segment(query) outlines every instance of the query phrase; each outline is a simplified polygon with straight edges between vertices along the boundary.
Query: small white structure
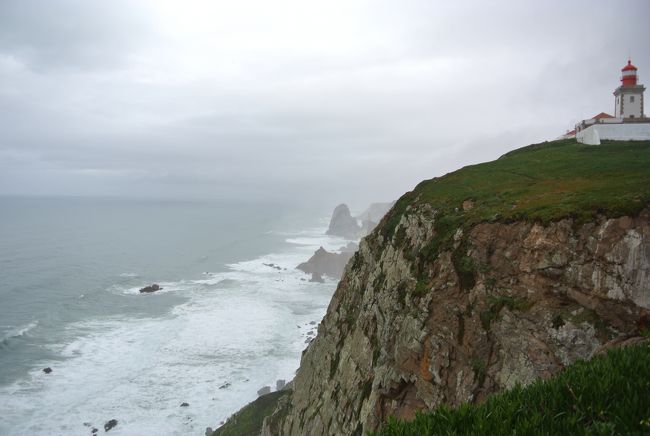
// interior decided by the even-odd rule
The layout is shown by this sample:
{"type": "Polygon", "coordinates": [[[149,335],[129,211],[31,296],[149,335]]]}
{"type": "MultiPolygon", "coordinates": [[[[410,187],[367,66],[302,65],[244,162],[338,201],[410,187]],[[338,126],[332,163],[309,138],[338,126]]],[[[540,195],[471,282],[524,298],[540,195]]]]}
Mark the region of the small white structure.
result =
{"type": "Polygon", "coordinates": [[[621,85],[614,91],[615,101],[615,116],[610,115],[603,112],[587,120],[582,121],[576,125],[575,136],[578,142],[593,145],[599,145],[601,140],[650,140],[650,119],[644,115],[644,95],[645,87],[638,83],[637,69],[629,59],[627,64],[622,70],[621,85]]]}

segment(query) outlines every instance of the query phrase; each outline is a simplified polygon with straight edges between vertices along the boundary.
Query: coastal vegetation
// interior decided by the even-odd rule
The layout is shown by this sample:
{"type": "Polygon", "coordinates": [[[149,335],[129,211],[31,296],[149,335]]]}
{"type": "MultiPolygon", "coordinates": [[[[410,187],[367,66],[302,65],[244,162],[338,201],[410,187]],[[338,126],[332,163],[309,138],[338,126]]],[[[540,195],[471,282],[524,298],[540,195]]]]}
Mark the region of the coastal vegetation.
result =
{"type": "Polygon", "coordinates": [[[457,408],[442,406],[429,413],[419,413],[413,421],[408,422],[391,419],[376,436],[469,435],[536,435],[559,434],[587,435],[650,434],[650,348],[647,344],[611,350],[605,355],[598,355],[590,361],[578,361],[549,380],[539,380],[526,387],[517,386],[511,390],[488,398],[483,404],[465,404],[457,408]]]}
{"type": "Polygon", "coordinates": [[[228,419],[226,423],[213,432],[213,436],[256,436],[260,434],[264,418],[273,412],[281,398],[290,394],[290,391],[284,390],[270,393],[259,397],[228,419]]]}
{"type": "Polygon", "coordinates": [[[650,141],[604,141],[602,145],[594,146],[580,144],[572,139],[535,144],[512,151],[494,161],[466,167],[443,176],[421,182],[415,189],[402,197],[388,215],[381,233],[390,237],[410,205],[429,204],[437,211],[436,230],[439,236],[433,241],[430,250],[432,256],[449,245],[454,232],[460,227],[467,228],[481,222],[536,221],[546,223],[564,218],[573,218],[578,222],[585,222],[599,214],[611,217],[635,215],[650,202],[650,141]]]}

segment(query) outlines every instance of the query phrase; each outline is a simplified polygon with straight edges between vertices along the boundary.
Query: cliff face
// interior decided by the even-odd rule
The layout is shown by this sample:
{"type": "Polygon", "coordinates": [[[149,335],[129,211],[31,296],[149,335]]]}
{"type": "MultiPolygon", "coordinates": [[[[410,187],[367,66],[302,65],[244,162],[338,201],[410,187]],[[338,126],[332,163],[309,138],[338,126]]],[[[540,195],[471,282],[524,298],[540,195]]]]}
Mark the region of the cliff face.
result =
{"type": "MultiPolygon", "coordinates": [[[[359,250],[350,261],[314,340],[304,353],[292,396],[265,420],[264,434],[308,435],[361,434],[377,428],[387,417],[412,418],[416,410],[429,409],[444,403],[450,405],[483,400],[487,395],[540,377],[546,378],[578,359],[588,359],[604,344],[638,330],[640,324],[647,323],[650,304],[650,209],[644,209],[640,214],[612,219],[601,217],[583,224],[568,218],[545,225],[524,222],[504,223],[481,223],[469,228],[450,229],[453,236],[446,245],[440,245],[438,214],[429,204],[408,206],[392,232],[382,232],[388,225],[385,219],[380,228],[362,241],[359,250]]],[[[465,204],[468,214],[473,204],[465,204]]]]}
{"type": "Polygon", "coordinates": [[[359,249],[348,264],[315,339],[304,352],[292,395],[279,404],[274,414],[266,418],[262,434],[303,435],[363,434],[379,427],[388,417],[413,418],[415,411],[482,400],[493,393],[540,378],[547,378],[578,359],[587,359],[603,347],[635,340],[629,337],[650,326],[650,154],[650,142],[612,142],[594,148],[569,141],[557,141],[516,149],[495,161],[466,167],[441,177],[422,182],[414,190],[401,197],[371,234],[362,240],[359,249]]]}

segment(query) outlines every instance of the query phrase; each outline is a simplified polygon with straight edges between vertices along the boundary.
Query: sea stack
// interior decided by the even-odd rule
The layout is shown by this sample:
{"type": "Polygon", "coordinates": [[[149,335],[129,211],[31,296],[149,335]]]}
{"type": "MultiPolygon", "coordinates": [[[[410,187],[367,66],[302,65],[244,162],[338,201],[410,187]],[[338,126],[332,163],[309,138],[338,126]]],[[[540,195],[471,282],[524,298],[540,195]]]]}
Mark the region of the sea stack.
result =
{"type": "Polygon", "coordinates": [[[349,239],[356,239],[358,236],[361,229],[356,220],[351,214],[347,204],[339,204],[334,210],[326,235],[338,236],[349,239]]]}

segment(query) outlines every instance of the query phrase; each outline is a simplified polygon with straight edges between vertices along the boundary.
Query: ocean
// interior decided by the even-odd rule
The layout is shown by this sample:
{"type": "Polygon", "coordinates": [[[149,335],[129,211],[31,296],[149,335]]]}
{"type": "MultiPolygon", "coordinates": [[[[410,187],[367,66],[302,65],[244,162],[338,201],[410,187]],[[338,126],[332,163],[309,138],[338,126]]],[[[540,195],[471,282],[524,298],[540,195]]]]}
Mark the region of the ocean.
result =
{"type": "Polygon", "coordinates": [[[114,418],[119,424],[109,432],[115,435],[202,435],[208,426],[215,427],[246,403],[255,399],[259,388],[292,379],[299,364],[300,356],[324,314],[337,282],[314,283],[294,266],[308,259],[319,246],[334,251],[348,241],[323,235],[329,219],[328,211],[268,203],[137,200],[74,198],[0,198],[0,435],[90,435],[93,427],[104,433],[103,424],[114,418]],[[154,294],[139,294],[139,289],[155,282],[164,288],[154,294]]]}

